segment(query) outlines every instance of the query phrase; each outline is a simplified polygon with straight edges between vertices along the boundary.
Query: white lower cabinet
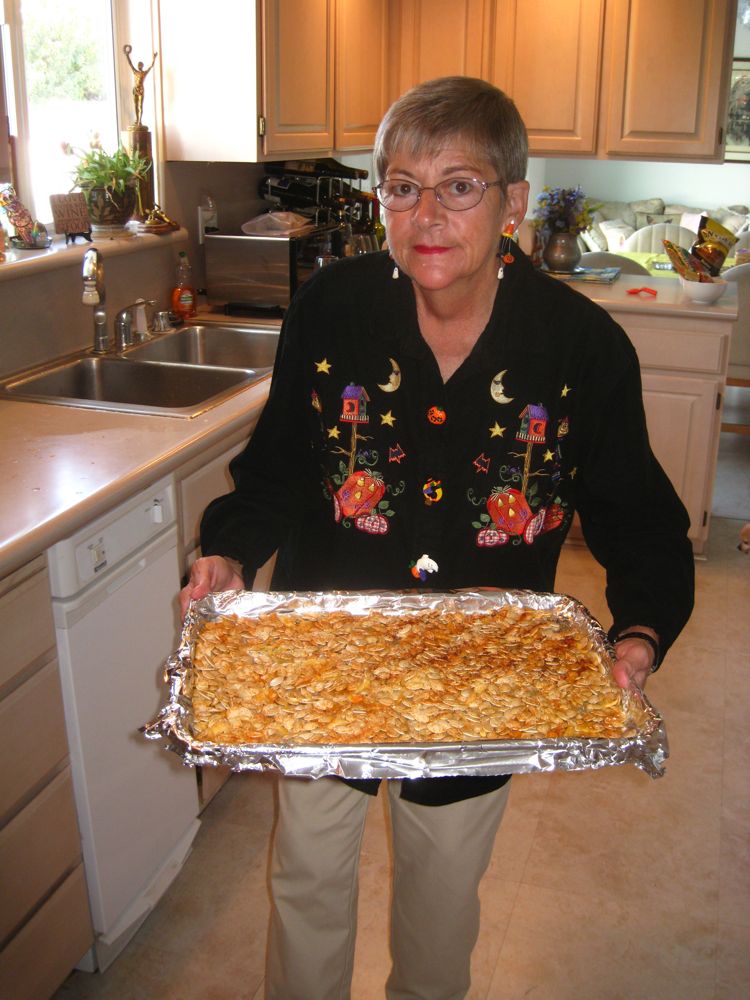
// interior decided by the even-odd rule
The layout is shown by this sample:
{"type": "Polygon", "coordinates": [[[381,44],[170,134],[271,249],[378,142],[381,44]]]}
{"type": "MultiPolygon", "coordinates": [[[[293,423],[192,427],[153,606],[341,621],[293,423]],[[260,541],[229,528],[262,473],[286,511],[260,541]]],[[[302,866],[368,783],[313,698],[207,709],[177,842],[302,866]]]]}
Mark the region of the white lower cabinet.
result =
{"type": "Polygon", "coordinates": [[[0,1000],[47,1000],[91,945],[93,934],[81,856],[81,845],[74,801],[47,570],[43,556],[0,581],[0,633],[5,638],[0,670],[0,729],[7,752],[0,785],[0,1000]]]}
{"type": "Polygon", "coordinates": [[[614,318],[625,330],[635,346],[641,367],[644,405],[652,448],[684,504],[690,517],[689,536],[696,554],[703,553],[708,536],[721,424],[721,408],[727,369],[732,320],[719,315],[709,318],[697,314],[688,316],[667,313],[619,311],[616,307],[607,305],[614,318]]]}
{"type": "Polygon", "coordinates": [[[714,378],[689,378],[644,372],[642,379],[644,403],[652,448],[686,507],[691,521],[690,534],[695,544],[702,549],[706,534],[711,502],[710,486],[714,479],[716,464],[716,426],[719,416],[719,403],[722,383],[714,378]]]}

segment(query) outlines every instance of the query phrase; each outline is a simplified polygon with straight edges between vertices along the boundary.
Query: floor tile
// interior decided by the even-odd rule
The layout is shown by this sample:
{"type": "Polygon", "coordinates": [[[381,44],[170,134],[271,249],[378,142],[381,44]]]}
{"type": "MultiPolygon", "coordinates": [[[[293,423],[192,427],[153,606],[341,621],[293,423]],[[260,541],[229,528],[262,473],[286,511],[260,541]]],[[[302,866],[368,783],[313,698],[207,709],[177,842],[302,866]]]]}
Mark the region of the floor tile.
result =
{"type": "Polygon", "coordinates": [[[713,1000],[716,952],[716,922],[672,904],[668,899],[644,906],[611,895],[592,904],[590,897],[533,886],[521,886],[486,1000],[522,1000],[532,997],[555,1000],[713,1000]]]}
{"type": "Polygon", "coordinates": [[[750,929],[746,926],[740,927],[722,922],[719,928],[719,936],[717,962],[716,1000],[746,1000],[750,989],[750,929]]]}

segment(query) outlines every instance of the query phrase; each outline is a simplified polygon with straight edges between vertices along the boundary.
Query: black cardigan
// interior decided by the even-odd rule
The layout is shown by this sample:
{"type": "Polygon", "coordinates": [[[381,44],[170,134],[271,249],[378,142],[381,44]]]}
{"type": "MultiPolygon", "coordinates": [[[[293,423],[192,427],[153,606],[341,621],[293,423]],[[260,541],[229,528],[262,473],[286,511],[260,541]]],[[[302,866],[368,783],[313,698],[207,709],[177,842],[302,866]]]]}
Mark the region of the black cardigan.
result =
{"type": "MultiPolygon", "coordinates": [[[[665,653],[689,617],[693,599],[693,562],[687,514],[648,445],[637,355],[625,334],[606,312],[560,281],[538,272],[518,249],[513,264],[506,266],[489,323],[469,356],[445,384],[419,330],[413,289],[408,276],[392,277],[393,263],[385,253],[342,260],[318,272],[296,294],[285,319],[269,399],[247,447],[231,464],[236,491],[213,502],[205,512],[200,535],[203,553],[232,556],[244,566],[246,586],[269,556],[278,549],[274,590],[336,590],[491,587],[552,591],[559,554],[574,512],[578,511],[587,545],[607,571],[607,598],[613,617],[611,635],[635,623],[654,627],[665,653]],[[425,554],[439,567],[430,574],[414,564],[425,554]]],[[[507,778],[418,779],[404,784],[403,796],[425,803],[449,802],[497,787],[507,778]]]]}

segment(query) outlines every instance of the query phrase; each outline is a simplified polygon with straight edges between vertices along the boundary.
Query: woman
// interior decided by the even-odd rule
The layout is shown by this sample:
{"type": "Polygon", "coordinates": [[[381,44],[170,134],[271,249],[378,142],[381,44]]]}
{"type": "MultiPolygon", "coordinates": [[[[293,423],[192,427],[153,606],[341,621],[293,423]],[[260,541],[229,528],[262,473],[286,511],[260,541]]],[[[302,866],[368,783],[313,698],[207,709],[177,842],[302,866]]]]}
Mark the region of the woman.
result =
{"type": "MultiPolygon", "coordinates": [[[[486,82],[457,76],[422,84],[400,98],[387,113],[376,138],[375,163],[390,252],[343,260],[323,269],[298,292],[286,316],[269,401],[246,451],[232,463],[236,491],[209,506],[201,529],[204,558],[195,563],[182,602],[212,591],[251,585],[255,571],[278,548],[274,588],[294,590],[508,587],[552,591],[560,548],[576,508],[593,553],[607,566],[618,684],[643,683],[687,619],[692,605],[692,562],[686,513],[648,447],[637,359],[625,335],[603,311],[565,285],[536,271],[506,235],[523,220],[528,202],[526,130],[512,101],[486,82]]],[[[393,833],[392,971],[386,988],[389,1000],[453,1000],[467,994],[471,953],[479,927],[478,885],[489,859],[508,791],[507,776],[387,782],[393,833]]],[[[286,779],[279,782],[279,818],[274,845],[267,987],[270,1000],[348,997],[354,945],[358,853],[371,781],[286,779]]]]}

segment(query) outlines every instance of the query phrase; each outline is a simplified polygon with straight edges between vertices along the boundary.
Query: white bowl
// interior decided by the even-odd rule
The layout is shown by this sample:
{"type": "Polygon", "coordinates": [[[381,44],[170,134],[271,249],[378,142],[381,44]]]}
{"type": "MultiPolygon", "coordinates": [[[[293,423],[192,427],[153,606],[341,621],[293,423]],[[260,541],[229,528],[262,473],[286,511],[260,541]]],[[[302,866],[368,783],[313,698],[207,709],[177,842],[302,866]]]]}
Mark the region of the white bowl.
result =
{"type": "Polygon", "coordinates": [[[678,276],[685,294],[692,302],[703,304],[708,304],[716,302],[724,293],[728,284],[725,279],[715,278],[708,282],[700,281],[693,281],[685,280],[682,276],[678,276]]]}

